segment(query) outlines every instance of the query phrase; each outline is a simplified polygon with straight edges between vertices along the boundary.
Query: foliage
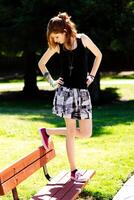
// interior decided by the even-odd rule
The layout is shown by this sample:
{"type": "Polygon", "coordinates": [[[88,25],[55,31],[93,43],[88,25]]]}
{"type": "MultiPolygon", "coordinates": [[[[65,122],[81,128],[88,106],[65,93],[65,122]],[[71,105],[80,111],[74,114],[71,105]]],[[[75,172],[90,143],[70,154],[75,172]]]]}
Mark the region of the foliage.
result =
{"type": "Polygon", "coordinates": [[[83,0],[69,1],[65,0],[64,3],[60,0],[53,1],[43,0],[30,0],[32,1],[25,0],[13,1],[5,0],[1,0],[0,3],[0,41],[0,51],[18,51],[28,49],[30,49],[34,51],[38,51],[44,47],[45,37],[46,26],[50,17],[57,14],[60,11],[66,11],[72,16],[74,20],[78,25],[78,30],[85,32],[91,36],[103,49],[110,49],[115,50],[130,51],[130,47],[133,48],[132,42],[133,38],[133,26],[132,28],[134,17],[134,4],[132,0],[117,0],[119,1],[107,0],[102,1],[100,0],[89,0],[81,1],[83,0]]]}
{"type": "Polygon", "coordinates": [[[110,0],[103,0],[105,1],[97,0],[85,0],[87,1],[83,1],[83,5],[80,14],[79,27],[85,32],[89,33],[97,42],[98,43],[99,42],[101,48],[106,49],[104,50],[109,49],[117,51],[117,50],[126,51],[131,51],[133,48],[132,42],[134,39],[133,27],[134,19],[134,5],[133,1],[127,0],[114,0],[116,1],[110,0]],[[130,45],[132,49],[130,50],[130,45]]]}
{"type": "MultiPolygon", "coordinates": [[[[108,50],[120,51],[125,53],[126,55],[130,55],[127,60],[130,60],[132,53],[134,50],[133,44],[134,38],[133,30],[134,14],[134,4],[132,0],[102,0],[74,0],[70,1],[66,0],[57,0],[53,1],[43,0],[20,0],[18,1],[0,0],[0,53],[4,55],[15,55],[21,52],[24,57],[25,63],[25,77],[24,75],[25,83],[24,92],[31,95],[35,93],[35,90],[38,94],[38,89],[36,85],[36,75],[37,65],[36,54],[41,55],[47,45],[46,36],[46,29],[48,21],[52,16],[57,15],[59,11],[65,11],[69,13],[78,26],[78,31],[87,33],[102,51],[102,52],[106,52],[108,50]]],[[[97,88],[96,93],[96,101],[99,97],[100,90],[99,85],[99,78],[92,85],[97,88]]]]}

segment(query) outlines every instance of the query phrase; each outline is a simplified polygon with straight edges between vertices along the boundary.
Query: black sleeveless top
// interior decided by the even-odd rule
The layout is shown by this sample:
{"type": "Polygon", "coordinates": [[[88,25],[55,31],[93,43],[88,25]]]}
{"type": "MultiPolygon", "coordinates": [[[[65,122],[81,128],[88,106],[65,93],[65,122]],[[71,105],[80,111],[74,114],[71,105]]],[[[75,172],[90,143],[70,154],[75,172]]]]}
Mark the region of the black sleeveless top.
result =
{"type": "Polygon", "coordinates": [[[83,45],[81,39],[82,38],[77,38],[77,47],[71,51],[64,48],[63,49],[63,45],[60,46],[60,50],[61,66],[61,75],[59,75],[63,78],[64,84],[63,86],[70,88],[86,89],[87,88],[86,81],[88,69],[86,59],[86,49],[83,45]]]}

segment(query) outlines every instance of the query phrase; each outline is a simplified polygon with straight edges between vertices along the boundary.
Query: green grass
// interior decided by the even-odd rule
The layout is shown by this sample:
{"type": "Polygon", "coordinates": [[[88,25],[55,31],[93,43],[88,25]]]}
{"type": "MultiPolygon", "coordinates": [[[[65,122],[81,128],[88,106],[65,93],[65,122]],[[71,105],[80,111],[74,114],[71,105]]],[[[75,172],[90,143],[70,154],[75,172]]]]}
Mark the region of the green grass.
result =
{"type": "MultiPolygon", "coordinates": [[[[112,85],[109,87],[118,87],[117,92],[121,94],[121,99],[127,98],[127,101],[118,102],[113,104],[100,105],[93,108],[93,136],[90,138],[81,140],[76,138],[76,160],[79,168],[95,169],[96,173],[91,182],[86,186],[79,199],[88,199],[91,195],[97,200],[111,200],[112,198],[126,180],[129,174],[133,171],[134,155],[133,140],[134,142],[134,116],[133,112],[134,108],[134,100],[133,85],[112,85]]],[[[16,160],[30,152],[42,144],[38,133],[38,128],[43,126],[50,127],[60,127],[65,125],[63,120],[51,114],[51,105],[45,105],[43,101],[31,102],[22,101],[14,102],[5,101],[0,103],[0,169],[12,163],[16,160]]],[[[65,138],[62,136],[53,136],[56,152],[56,157],[48,165],[50,174],[55,175],[60,171],[64,169],[69,169],[66,153],[65,144],[65,138]]],[[[18,186],[20,200],[27,200],[42,187],[47,183],[43,176],[42,170],[41,169],[18,186]]],[[[11,193],[10,193],[5,196],[0,198],[2,200],[12,200],[11,193]]],[[[107,85],[102,84],[103,89],[107,89],[107,85]]]]}
{"type": "Polygon", "coordinates": [[[126,73],[121,73],[117,74],[117,73],[106,74],[102,74],[101,77],[101,90],[104,91],[110,91],[116,95],[117,94],[120,98],[120,100],[134,100],[134,94],[133,90],[134,82],[134,72],[129,72],[127,75],[127,71],[126,73]]]}
{"type": "Polygon", "coordinates": [[[101,79],[104,80],[113,80],[114,79],[119,80],[117,79],[122,80],[126,79],[129,80],[127,79],[131,80],[134,79],[134,71],[130,71],[126,72],[122,72],[118,73],[116,72],[112,72],[106,73],[108,72],[104,73],[105,72],[101,73],[101,79]]]}
{"type": "Polygon", "coordinates": [[[134,84],[131,85],[127,83],[128,84],[119,84],[121,85],[116,84],[108,85],[106,83],[101,85],[101,90],[104,91],[112,91],[119,96],[120,100],[124,100],[122,101],[127,100],[125,101],[129,100],[129,101],[134,99],[134,94],[133,90],[134,84]]]}

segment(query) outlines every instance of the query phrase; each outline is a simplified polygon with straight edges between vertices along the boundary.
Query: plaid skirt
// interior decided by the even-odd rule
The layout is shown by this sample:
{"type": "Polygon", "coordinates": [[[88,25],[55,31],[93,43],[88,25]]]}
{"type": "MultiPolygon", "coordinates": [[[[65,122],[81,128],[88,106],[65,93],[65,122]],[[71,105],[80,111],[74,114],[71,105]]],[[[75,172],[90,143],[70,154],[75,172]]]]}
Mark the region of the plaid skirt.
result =
{"type": "Polygon", "coordinates": [[[56,90],[53,102],[53,114],[55,114],[58,116],[66,118],[75,119],[79,119],[77,120],[84,119],[91,119],[92,117],[92,108],[90,96],[89,91],[86,89],[69,88],[62,86],[58,88],[56,90]]]}

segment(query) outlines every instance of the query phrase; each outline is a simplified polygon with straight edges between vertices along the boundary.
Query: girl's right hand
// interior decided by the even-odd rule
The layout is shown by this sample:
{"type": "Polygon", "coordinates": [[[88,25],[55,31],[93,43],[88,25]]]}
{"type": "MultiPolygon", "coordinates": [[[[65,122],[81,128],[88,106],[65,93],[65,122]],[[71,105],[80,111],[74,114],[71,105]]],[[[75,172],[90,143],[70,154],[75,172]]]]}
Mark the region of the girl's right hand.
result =
{"type": "Polygon", "coordinates": [[[56,80],[57,86],[59,87],[63,85],[64,83],[63,78],[62,77],[58,77],[60,78],[56,80]]]}

